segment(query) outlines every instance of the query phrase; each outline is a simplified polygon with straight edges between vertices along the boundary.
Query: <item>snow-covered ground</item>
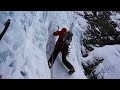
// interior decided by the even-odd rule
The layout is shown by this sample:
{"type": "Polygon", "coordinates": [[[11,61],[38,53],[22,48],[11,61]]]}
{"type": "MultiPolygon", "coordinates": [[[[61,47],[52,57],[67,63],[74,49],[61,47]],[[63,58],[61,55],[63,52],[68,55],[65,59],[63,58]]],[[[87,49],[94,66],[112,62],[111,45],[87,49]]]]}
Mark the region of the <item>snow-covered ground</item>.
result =
{"type": "Polygon", "coordinates": [[[110,46],[109,45],[102,47],[98,48],[94,48],[96,49],[91,52],[90,53],[88,57],[82,59],[84,60],[83,63],[87,65],[85,66],[91,65],[96,62],[96,59],[101,60],[99,59],[103,59],[103,61],[99,62],[101,63],[97,65],[95,69],[95,72],[94,72],[97,76],[97,78],[112,79],[119,79],[120,77],[120,67],[119,69],[120,63],[120,45],[116,45],[110,46]]]}
{"type": "MultiPolygon", "coordinates": [[[[19,11],[1,11],[0,14],[0,28],[1,26],[0,33],[1,33],[4,27],[4,24],[9,17],[11,19],[11,23],[7,31],[4,36],[0,42],[0,76],[1,74],[3,79],[36,79],[65,79],[86,79],[86,76],[84,75],[84,71],[82,67],[81,62],[82,57],[80,51],[81,46],[80,45],[80,37],[81,33],[85,30],[87,25],[86,21],[82,16],[78,16],[75,12],[69,11],[19,11]],[[74,34],[73,39],[71,45],[71,52],[68,57],[67,55],[68,60],[72,63],[75,68],[75,72],[76,71],[73,75],[69,75],[67,69],[62,63],[61,56],[61,52],[58,56],[51,70],[48,67],[48,66],[47,62],[50,57],[50,56],[53,51],[55,43],[58,37],[53,37],[52,33],[57,30],[57,25],[59,25],[60,29],[64,27],[68,28],[68,29],[72,30],[73,34],[74,34]]],[[[82,11],[78,12],[82,15],[84,14],[82,11]]]]}

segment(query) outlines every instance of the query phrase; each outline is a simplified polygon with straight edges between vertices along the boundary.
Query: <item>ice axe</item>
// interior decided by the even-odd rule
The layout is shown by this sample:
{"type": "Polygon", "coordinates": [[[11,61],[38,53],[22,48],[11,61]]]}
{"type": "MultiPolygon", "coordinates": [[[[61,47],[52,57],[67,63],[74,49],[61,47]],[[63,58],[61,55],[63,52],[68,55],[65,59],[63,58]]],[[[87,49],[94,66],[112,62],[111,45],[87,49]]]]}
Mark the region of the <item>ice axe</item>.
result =
{"type": "Polygon", "coordinates": [[[59,26],[57,25],[58,28],[57,31],[59,30],[59,26]]]}
{"type": "Polygon", "coordinates": [[[8,28],[10,24],[11,20],[9,18],[5,23],[4,25],[5,27],[1,34],[0,35],[0,40],[1,40],[8,28]]]}

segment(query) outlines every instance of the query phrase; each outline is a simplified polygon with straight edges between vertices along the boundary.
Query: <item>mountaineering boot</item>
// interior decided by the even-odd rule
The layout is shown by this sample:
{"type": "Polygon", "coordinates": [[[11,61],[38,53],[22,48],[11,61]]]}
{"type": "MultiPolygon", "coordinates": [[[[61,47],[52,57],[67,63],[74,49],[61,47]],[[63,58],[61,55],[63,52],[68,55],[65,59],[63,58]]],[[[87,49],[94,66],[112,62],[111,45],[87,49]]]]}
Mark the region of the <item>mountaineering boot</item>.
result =
{"type": "Polygon", "coordinates": [[[73,69],[72,67],[69,72],[70,75],[74,73],[75,71],[74,67],[73,69]]]}
{"type": "Polygon", "coordinates": [[[48,65],[50,69],[52,66],[51,62],[48,61],[48,65]]]}

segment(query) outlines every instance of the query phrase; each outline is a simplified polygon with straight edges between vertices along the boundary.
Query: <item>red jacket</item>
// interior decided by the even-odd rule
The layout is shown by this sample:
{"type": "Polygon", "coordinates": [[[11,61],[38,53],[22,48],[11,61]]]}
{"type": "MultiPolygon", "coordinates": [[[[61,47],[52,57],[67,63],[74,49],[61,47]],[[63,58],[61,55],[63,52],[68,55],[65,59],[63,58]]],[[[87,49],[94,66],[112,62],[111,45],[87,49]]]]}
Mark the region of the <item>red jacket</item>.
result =
{"type": "Polygon", "coordinates": [[[66,32],[68,31],[66,30],[68,29],[64,28],[60,31],[57,31],[52,34],[55,36],[59,36],[58,41],[58,42],[62,42],[66,32]]]}

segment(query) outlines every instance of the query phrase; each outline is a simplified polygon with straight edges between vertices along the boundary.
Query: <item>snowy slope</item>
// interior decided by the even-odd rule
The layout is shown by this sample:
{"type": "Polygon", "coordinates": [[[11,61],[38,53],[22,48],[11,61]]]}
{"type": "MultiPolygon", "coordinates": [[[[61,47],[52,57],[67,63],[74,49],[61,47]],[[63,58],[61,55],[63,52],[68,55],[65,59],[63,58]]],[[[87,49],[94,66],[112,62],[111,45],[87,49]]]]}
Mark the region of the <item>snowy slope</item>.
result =
{"type": "MultiPolygon", "coordinates": [[[[120,45],[118,44],[114,44],[116,45],[106,45],[103,47],[98,47],[100,48],[94,47],[94,50],[90,52],[88,56],[84,58],[82,58],[82,60],[83,66],[86,68],[84,68],[86,72],[86,76],[89,78],[93,79],[97,78],[95,79],[120,79],[120,67],[119,69],[120,63],[120,45]]],[[[112,13],[111,16],[110,15],[112,21],[114,21],[117,25],[116,30],[120,31],[119,25],[120,21],[120,14],[117,12],[110,12],[112,13]]]]}
{"type": "MultiPolygon", "coordinates": [[[[76,15],[74,12],[54,11],[33,11],[29,12],[25,11],[1,11],[0,14],[0,27],[1,27],[0,31],[1,33],[4,27],[3,25],[5,21],[9,18],[11,19],[11,23],[10,26],[4,36],[0,42],[0,75],[2,75],[2,78],[7,79],[11,78],[14,79],[19,78],[17,79],[22,79],[27,78],[27,79],[31,78],[42,79],[51,79],[49,78],[58,79],[85,79],[86,77],[84,74],[81,62],[80,43],[80,35],[87,25],[85,19],[80,16],[76,15]],[[72,75],[71,76],[66,72],[68,72],[66,68],[64,66],[61,61],[61,54],[58,56],[51,70],[49,70],[47,63],[47,61],[49,58],[54,48],[55,43],[58,37],[53,37],[52,33],[57,30],[57,25],[59,25],[60,29],[64,27],[70,28],[72,29],[74,36],[73,35],[73,40],[71,44],[72,49],[70,55],[66,58],[72,63],[75,68],[76,72],[72,75]],[[75,23],[74,24],[71,28],[71,23],[75,23]],[[73,19],[77,18],[77,20],[73,19]]],[[[83,11],[79,13],[83,14],[83,11]]]]}
{"type": "MultiPolygon", "coordinates": [[[[119,79],[120,77],[120,67],[119,69],[120,61],[120,45],[115,45],[111,46],[107,45],[108,46],[105,46],[101,48],[102,47],[98,48],[94,48],[96,49],[91,52],[90,53],[88,57],[82,59],[85,61],[83,62],[86,66],[91,65],[95,62],[96,62],[96,59],[103,59],[103,61],[99,62],[101,63],[97,65],[94,71],[93,71],[95,75],[96,75],[98,79],[119,79]]],[[[91,75],[93,74],[91,71],[91,75]]]]}

